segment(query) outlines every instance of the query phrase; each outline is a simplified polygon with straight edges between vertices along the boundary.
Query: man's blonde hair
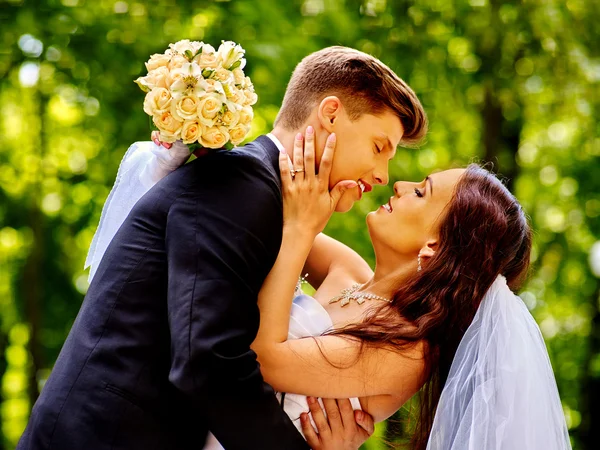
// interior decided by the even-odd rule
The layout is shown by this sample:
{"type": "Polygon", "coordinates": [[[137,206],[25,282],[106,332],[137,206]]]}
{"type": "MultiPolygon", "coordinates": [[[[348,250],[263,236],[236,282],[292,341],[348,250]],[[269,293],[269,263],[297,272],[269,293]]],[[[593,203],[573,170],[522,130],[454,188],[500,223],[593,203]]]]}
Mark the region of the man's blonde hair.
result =
{"type": "Polygon", "coordinates": [[[404,133],[401,143],[405,145],[417,144],[427,133],[427,118],[424,110],[414,91],[386,65],[372,56],[351,48],[335,46],[323,49],[307,56],[296,67],[288,84],[281,108],[274,124],[289,130],[298,130],[306,121],[314,108],[324,98],[331,95],[339,97],[347,111],[351,120],[356,120],[363,114],[379,115],[387,109],[398,116],[404,128],[404,133]]]}

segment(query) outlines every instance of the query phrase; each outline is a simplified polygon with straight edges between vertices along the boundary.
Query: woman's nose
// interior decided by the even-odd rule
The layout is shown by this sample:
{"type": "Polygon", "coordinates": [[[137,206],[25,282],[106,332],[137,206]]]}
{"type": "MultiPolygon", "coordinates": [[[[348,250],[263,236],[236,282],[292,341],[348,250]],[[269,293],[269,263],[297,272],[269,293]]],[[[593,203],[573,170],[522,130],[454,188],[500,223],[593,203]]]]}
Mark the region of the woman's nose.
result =
{"type": "Polygon", "coordinates": [[[396,183],[395,181],[393,188],[395,193],[399,198],[403,195],[407,192],[408,192],[407,182],[398,181],[396,183]]]}
{"type": "Polygon", "coordinates": [[[395,182],[393,186],[394,191],[395,195],[399,197],[402,195],[401,192],[401,182],[395,182]]]}

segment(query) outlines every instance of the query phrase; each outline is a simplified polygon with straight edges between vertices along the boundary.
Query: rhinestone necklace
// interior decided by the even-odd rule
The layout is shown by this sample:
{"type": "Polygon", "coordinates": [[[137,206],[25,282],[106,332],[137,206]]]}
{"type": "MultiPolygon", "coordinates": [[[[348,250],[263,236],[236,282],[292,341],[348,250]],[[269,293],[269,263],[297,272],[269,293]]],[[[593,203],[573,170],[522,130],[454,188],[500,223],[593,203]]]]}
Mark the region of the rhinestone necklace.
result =
{"type": "Polygon", "coordinates": [[[355,300],[360,306],[367,300],[377,300],[384,301],[390,303],[392,300],[370,293],[360,293],[356,294],[356,292],[366,284],[355,284],[350,287],[342,290],[341,294],[329,300],[329,304],[340,302],[340,306],[343,307],[349,304],[351,300],[355,300]]]}

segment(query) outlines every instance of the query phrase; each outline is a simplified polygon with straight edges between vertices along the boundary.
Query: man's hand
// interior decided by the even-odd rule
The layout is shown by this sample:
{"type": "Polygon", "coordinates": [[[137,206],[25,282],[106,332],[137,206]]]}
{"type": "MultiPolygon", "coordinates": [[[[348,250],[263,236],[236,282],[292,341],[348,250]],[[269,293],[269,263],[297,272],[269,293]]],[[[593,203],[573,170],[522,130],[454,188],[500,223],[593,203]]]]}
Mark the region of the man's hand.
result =
{"type": "Polygon", "coordinates": [[[362,411],[354,411],[349,399],[336,400],[332,399],[323,399],[326,417],[317,399],[308,396],[308,403],[316,429],[313,426],[307,413],[301,414],[301,422],[304,435],[310,447],[314,450],[356,450],[374,433],[374,423],[372,417],[362,411]]]}

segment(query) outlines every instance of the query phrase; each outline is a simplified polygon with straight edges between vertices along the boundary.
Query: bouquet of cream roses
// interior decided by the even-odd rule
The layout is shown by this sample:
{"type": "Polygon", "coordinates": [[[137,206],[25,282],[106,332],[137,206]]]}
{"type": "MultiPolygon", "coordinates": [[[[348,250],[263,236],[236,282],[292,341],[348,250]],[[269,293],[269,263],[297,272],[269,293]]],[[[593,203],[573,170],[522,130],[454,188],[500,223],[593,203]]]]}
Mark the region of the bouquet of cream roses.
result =
{"type": "Polygon", "coordinates": [[[220,148],[241,143],[248,134],[253,116],[252,105],[256,103],[257,99],[252,82],[243,72],[246,62],[244,58],[245,50],[239,45],[230,41],[223,41],[217,51],[209,44],[196,41],[183,40],[173,44],[162,54],[153,54],[145,65],[149,74],[134,80],[146,94],[143,109],[148,114],[159,131],[161,141],[171,143],[181,139],[192,151],[198,148],[220,148]]]}

